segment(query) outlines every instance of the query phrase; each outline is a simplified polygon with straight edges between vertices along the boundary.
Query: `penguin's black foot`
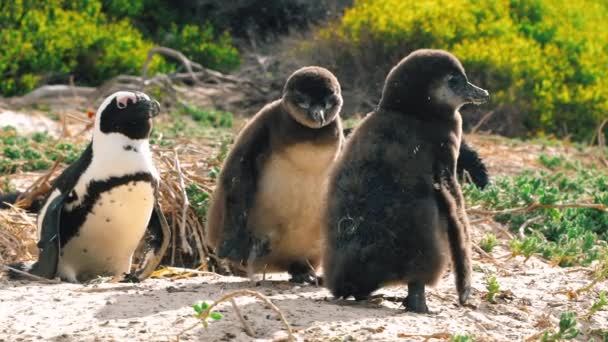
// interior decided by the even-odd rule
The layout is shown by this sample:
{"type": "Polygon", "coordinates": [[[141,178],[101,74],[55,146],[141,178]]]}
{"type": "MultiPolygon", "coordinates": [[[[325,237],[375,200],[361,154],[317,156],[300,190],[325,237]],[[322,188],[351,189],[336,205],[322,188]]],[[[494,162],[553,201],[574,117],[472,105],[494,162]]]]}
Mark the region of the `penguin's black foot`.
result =
{"type": "Polygon", "coordinates": [[[426,304],[425,293],[425,288],[423,283],[414,282],[408,284],[408,295],[405,299],[403,303],[407,311],[419,313],[430,313],[426,304]]]}
{"type": "Polygon", "coordinates": [[[129,273],[124,273],[122,279],[118,282],[123,283],[140,283],[141,281],[141,280],[134,271],[129,273]]]}
{"type": "Polygon", "coordinates": [[[304,284],[306,283],[316,285],[322,285],[323,281],[322,277],[316,275],[307,263],[299,262],[294,262],[289,267],[288,271],[291,277],[289,281],[293,283],[297,283],[304,284]]]}

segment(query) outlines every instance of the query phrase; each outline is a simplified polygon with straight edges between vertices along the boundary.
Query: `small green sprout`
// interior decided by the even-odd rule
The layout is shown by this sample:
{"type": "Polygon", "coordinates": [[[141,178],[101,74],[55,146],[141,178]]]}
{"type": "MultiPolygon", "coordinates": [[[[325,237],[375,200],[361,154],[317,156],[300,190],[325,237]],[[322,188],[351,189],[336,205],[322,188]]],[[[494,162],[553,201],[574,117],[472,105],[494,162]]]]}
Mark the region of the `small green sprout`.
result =
{"type": "Polygon", "coordinates": [[[218,321],[222,319],[223,315],[217,312],[211,312],[206,315],[204,315],[205,311],[209,308],[210,305],[206,302],[205,301],[201,301],[193,305],[193,308],[196,313],[196,317],[201,320],[204,326],[206,327],[207,323],[206,319],[207,317],[212,319],[213,320],[218,321]]]}
{"type": "Polygon", "coordinates": [[[474,340],[474,338],[472,336],[468,335],[455,335],[453,336],[452,336],[450,341],[453,342],[473,342],[474,340]]]}
{"type": "Polygon", "coordinates": [[[606,291],[601,291],[599,295],[599,299],[595,302],[593,304],[589,310],[589,311],[585,317],[588,319],[592,317],[593,315],[599,311],[604,309],[604,308],[608,307],[608,299],[606,293],[606,291]]]}
{"type": "Polygon", "coordinates": [[[496,297],[500,292],[500,286],[495,276],[494,275],[486,277],[485,282],[486,280],[486,290],[487,288],[488,292],[486,295],[486,300],[491,303],[496,303],[496,297]]]}
{"type": "Polygon", "coordinates": [[[576,317],[574,312],[563,312],[560,317],[559,330],[558,332],[554,333],[547,331],[544,333],[541,339],[542,342],[551,342],[565,340],[571,340],[576,338],[581,332],[577,327],[578,324],[575,318],[576,317]]]}
{"type": "Polygon", "coordinates": [[[498,243],[497,239],[495,235],[491,233],[486,233],[480,242],[480,246],[484,251],[488,253],[492,252],[493,249],[498,243]]]}

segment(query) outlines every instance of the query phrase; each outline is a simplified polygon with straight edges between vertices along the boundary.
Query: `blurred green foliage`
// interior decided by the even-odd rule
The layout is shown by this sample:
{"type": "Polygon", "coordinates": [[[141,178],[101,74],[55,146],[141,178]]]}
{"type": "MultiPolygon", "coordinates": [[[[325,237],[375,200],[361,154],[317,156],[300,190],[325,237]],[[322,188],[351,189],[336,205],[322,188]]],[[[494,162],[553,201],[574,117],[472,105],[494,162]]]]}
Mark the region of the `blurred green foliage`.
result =
{"type": "MultiPolygon", "coordinates": [[[[601,257],[602,253],[608,252],[608,212],[590,208],[573,208],[538,208],[534,210],[500,214],[495,216],[496,221],[508,224],[513,231],[518,231],[525,227],[524,236],[510,241],[510,245],[513,255],[522,255],[527,258],[537,254],[561,266],[588,265],[601,257]]],[[[552,171],[524,171],[513,177],[497,177],[491,185],[481,191],[473,185],[463,185],[463,191],[470,206],[480,205],[484,207],[499,210],[529,206],[535,204],[551,206],[555,204],[589,202],[608,207],[608,175],[596,165],[586,166],[568,161],[565,157],[555,157],[551,162],[552,171]]]]}
{"type": "MultiPolygon", "coordinates": [[[[239,53],[232,45],[230,36],[215,31],[211,26],[201,23],[197,26],[192,24],[180,26],[176,25],[156,26],[154,33],[144,27],[149,15],[147,10],[162,2],[167,8],[170,2],[158,0],[83,0],[16,0],[0,2],[0,73],[0,94],[7,96],[25,93],[40,84],[56,82],[65,82],[71,74],[79,84],[96,84],[122,73],[139,73],[150,49],[157,43],[183,51],[187,57],[208,67],[223,70],[231,69],[239,64],[239,53]]],[[[156,55],[150,66],[151,72],[175,70],[175,63],[156,55]]],[[[157,17],[162,17],[164,13],[156,9],[151,12],[157,17]]]]}
{"type": "Polygon", "coordinates": [[[608,3],[604,0],[493,0],[487,1],[465,0],[356,0],[354,6],[346,11],[340,20],[319,32],[318,38],[331,44],[337,64],[346,67],[391,64],[418,48],[440,48],[449,50],[462,60],[469,77],[492,93],[493,105],[498,108],[502,105],[512,107],[524,114],[526,126],[533,135],[554,134],[562,135],[571,134],[577,139],[588,138],[603,119],[608,117],[608,23],[608,3]]]}
{"type": "Polygon", "coordinates": [[[7,126],[0,129],[0,174],[10,174],[20,171],[32,171],[49,169],[58,158],[62,158],[63,163],[70,164],[77,160],[84,146],[78,146],[64,142],[60,142],[45,133],[36,133],[30,136],[25,136],[19,135],[14,127],[7,126]]]}

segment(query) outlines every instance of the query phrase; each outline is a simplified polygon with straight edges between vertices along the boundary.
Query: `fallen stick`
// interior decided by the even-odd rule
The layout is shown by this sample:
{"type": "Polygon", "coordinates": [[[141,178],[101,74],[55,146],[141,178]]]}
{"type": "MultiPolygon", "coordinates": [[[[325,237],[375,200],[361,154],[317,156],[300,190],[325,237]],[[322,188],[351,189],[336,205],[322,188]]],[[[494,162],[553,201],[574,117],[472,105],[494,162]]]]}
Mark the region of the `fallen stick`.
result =
{"type": "Polygon", "coordinates": [[[5,271],[10,271],[18,274],[27,278],[31,280],[49,284],[59,284],[62,282],[60,281],[46,278],[35,275],[6,265],[2,265],[5,271]]]}
{"type": "Polygon", "coordinates": [[[527,212],[533,211],[539,209],[559,209],[578,208],[595,209],[603,211],[608,211],[608,207],[606,205],[598,203],[575,203],[553,204],[546,204],[534,203],[526,207],[513,208],[501,210],[487,210],[472,208],[466,209],[469,214],[491,215],[508,214],[516,213],[527,212]]]}

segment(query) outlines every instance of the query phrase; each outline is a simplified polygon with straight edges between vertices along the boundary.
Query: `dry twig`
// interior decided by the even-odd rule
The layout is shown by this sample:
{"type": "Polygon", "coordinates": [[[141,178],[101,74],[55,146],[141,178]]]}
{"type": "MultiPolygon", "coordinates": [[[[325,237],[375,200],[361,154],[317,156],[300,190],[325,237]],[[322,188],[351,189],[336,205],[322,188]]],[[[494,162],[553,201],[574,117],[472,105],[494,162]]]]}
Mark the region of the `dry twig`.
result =
{"type": "Polygon", "coordinates": [[[19,274],[19,275],[34,281],[50,284],[58,284],[62,282],[54,279],[50,279],[42,277],[23,271],[20,270],[6,265],[1,265],[5,271],[10,271],[19,274]]]}
{"type": "MultiPolygon", "coordinates": [[[[234,298],[241,296],[248,296],[258,298],[270,307],[274,311],[278,314],[280,319],[284,325],[287,331],[288,335],[288,341],[295,341],[295,340],[291,326],[287,321],[284,315],[280,309],[265,296],[258,292],[250,290],[238,290],[233,292],[232,292],[225,295],[218,300],[211,304],[200,314],[197,317],[203,321],[208,318],[212,311],[214,307],[218,305],[223,302],[233,301],[234,298]]],[[[181,335],[199,325],[198,321],[196,324],[183,330],[178,336],[178,340],[181,335]]]]}
{"type": "Polygon", "coordinates": [[[495,112],[495,110],[491,110],[493,111],[490,111],[485,114],[484,115],[473,128],[472,128],[470,133],[472,134],[476,133],[481,126],[491,118],[491,117],[495,112]]]}
{"type": "Polygon", "coordinates": [[[519,228],[518,230],[518,234],[521,239],[525,238],[525,229],[532,224],[537,222],[543,219],[543,217],[541,216],[537,216],[526,220],[519,228]]]}
{"type": "Polygon", "coordinates": [[[237,316],[244,327],[246,332],[248,336],[254,338],[256,337],[254,332],[251,327],[248,323],[244,318],[233,297],[232,299],[231,297],[230,301],[237,315],[237,316]]]}
{"type": "Polygon", "coordinates": [[[608,207],[606,205],[598,203],[574,203],[552,204],[547,204],[533,203],[526,207],[513,208],[501,210],[487,210],[472,208],[467,209],[468,214],[490,215],[509,214],[525,212],[530,212],[539,209],[559,209],[578,208],[595,209],[603,211],[608,211],[608,207]]]}

